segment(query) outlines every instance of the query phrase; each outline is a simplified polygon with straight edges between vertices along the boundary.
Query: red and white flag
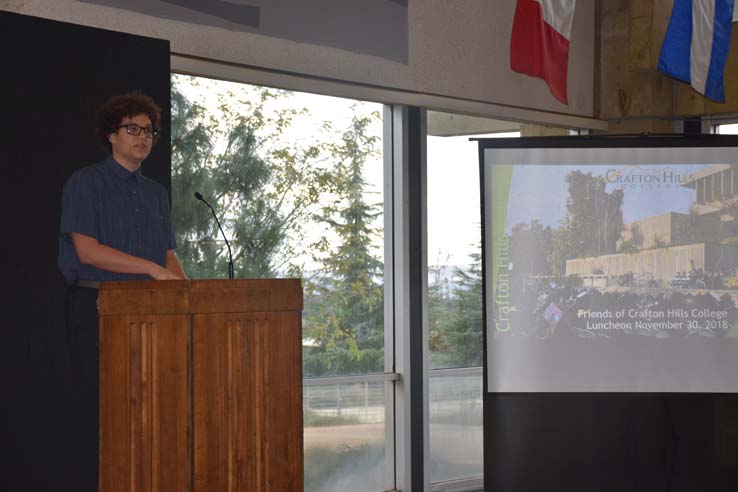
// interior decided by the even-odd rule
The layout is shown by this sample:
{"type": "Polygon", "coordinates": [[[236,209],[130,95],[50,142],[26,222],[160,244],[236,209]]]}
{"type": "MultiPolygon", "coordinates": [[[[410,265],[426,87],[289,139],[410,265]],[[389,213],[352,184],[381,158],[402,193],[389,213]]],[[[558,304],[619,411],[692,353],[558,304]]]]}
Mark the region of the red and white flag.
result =
{"type": "Polygon", "coordinates": [[[567,90],[567,75],[569,44],[575,7],[575,0],[518,0],[513,25],[510,47],[510,66],[513,71],[544,79],[555,98],[568,105],[567,90]]]}

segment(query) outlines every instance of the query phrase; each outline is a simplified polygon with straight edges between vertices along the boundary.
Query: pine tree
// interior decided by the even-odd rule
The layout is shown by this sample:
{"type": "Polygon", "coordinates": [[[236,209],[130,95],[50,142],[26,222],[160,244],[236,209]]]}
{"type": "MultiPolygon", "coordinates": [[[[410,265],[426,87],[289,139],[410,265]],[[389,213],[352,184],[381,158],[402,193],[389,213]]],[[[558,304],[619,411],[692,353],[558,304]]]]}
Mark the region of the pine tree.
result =
{"type": "Polygon", "coordinates": [[[428,303],[429,362],[432,369],[444,367],[446,363],[447,354],[451,349],[448,344],[446,333],[450,318],[456,309],[456,300],[450,289],[451,284],[444,274],[445,266],[433,266],[429,265],[428,303]]]}
{"type": "Polygon", "coordinates": [[[384,346],[382,264],[372,250],[372,244],[379,232],[372,224],[381,212],[380,205],[367,203],[363,168],[367,158],[376,154],[377,137],[369,135],[368,128],[373,117],[354,116],[349,129],[343,135],[340,143],[330,146],[336,162],[334,169],[335,201],[323,207],[321,218],[335,233],[337,248],[327,248],[328,256],[322,260],[323,269],[308,284],[305,314],[306,334],[317,345],[306,351],[304,358],[305,373],[311,375],[328,375],[383,371],[384,346]]]}
{"type": "Polygon", "coordinates": [[[479,253],[470,254],[471,262],[469,269],[455,268],[454,285],[450,303],[450,313],[446,314],[438,329],[443,340],[442,345],[445,350],[444,355],[438,365],[450,367],[468,367],[482,365],[483,345],[483,311],[481,257],[479,253]]]}

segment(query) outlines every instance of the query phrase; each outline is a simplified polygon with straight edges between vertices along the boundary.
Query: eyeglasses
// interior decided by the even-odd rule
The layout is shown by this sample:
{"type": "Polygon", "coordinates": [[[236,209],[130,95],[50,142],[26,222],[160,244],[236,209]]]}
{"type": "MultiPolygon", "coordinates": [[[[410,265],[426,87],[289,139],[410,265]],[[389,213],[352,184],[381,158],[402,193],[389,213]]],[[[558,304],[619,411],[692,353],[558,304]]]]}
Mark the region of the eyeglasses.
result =
{"type": "Polygon", "coordinates": [[[157,137],[159,133],[159,130],[152,127],[142,127],[136,124],[124,124],[126,125],[121,125],[116,129],[125,128],[128,135],[139,136],[143,130],[145,136],[152,139],[157,137]]]}

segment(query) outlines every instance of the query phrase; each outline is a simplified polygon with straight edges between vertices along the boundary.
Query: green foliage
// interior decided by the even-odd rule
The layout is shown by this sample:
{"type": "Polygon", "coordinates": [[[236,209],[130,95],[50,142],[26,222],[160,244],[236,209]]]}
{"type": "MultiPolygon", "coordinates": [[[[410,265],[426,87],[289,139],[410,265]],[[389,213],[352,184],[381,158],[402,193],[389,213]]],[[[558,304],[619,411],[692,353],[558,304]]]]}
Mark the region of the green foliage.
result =
{"type": "Polygon", "coordinates": [[[436,359],[441,355],[450,351],[451,349],[445,336],[445,331],[448,324],[448,320],[456,305],[455,300],[452,296],[447,294],[451,291],[450,282],[444,277],[442,266],[429,266],[428,305],[429,349],[431,360],[431,368],[435,368],[437,364],[436,359]]]}
{"type": "Polygon", "coordinates": [[[172,177],[173,219],[180,260],[191,278],[222,277],[227,270],[227,251],[209,209],[192,197],[197,190],[216,208],[232,247],[237,277],[303,276],[305,258],[321,264],[321,269],[305,278],[304,336],[315,343],[304,350],[305,375],[320,375],[380,372],[384,369],[384,342],[382,264],[372,246],[380,233],[372,224],[381,212],[381,204],[367,203],[363,166],[368,158],[377,156],[378,139],[370,129],[370,124],[379,118],[379,114],[363,115],[354,107],[355,116],[344,132],[336,133],[328,121],[317,130],[316,138],[309,142],[291,141],[288,137],[308,111],[285,108],[289,93],[247,85],[219,96],[217,109],[207,109],[186,96],[185,85],[197,88],[200,81],[176,75],[172,77],[172,177]],[[315,234],[315,225],[322,225],[327,234],[321,238],[308,237],[308,228],[315,234]]]}
{"type": "Polygon", "coordinates": [[[483,310],[481,260],[481,255],[477,253],[471,255],[471,264],[468,269],[455,268],[453,286],[449,295],[440,274],[429,284],[429,323],[431,332],[429,348],[432,354],[432,367],[465,367],[482,365],[483,345],[483,310]]]}
{"type": "Polygon", "coordinates": [[[244,88],[241,94],[230,93],[220,99],[219,115],[209,114],[204,107],[187,99],[180,87],[181,77],[172,76],[172,183],[173,219],[180,260],[189,276],[202,278],[223,276],[227,269],[227,250],[209,209],[192,197],[199,190],[217,211],[231,243],[237,277],[267,277],[294,268],[293,260],[298,256],[293,247],[303,235],[303,225],[324,192],[330,188],[331,175],[326,168],[316,165],[323,153],[319,145],[274,147],[299,111],[288,109],[279,110],[267,116],[263,106],[274,98],[289,96],[285,93],[264,88],[244,88]],[[269,132],[269,140],[262,135],[269,132]]]}
{"type": "Polygon", "coordinates": [[[372,250],[372,242],[380,233],[372,224],[381,211],[380,204],[370,204],[365,201],[365,183],[363,169],[366,160],[376,154],[377,137],[370,135],[368,129],[372,118],[378,118],[377,114],[370,116],[355,116],[339,143],[327,146],[333,157],[333,186],[334,200],[324,204],[317,219],[329,226],[336,236],[337,247],[329,248],[327,240],[317,246],[318,253],[326,253],[322,260],[323,269],[307,282],[304,316],[306,336],[316,343],[304,353],[304,372],[312,376],[384,371],[384,349],[382,263],[372,250]]]}
{"type": "Polygon", "coordinates": [[[547,259],[553,249],[553,230],[549,227],[545,227],[537,220],[532,220],[529,224],[521,223],[512,227],[509,239],[509,253],[512,266],[511,275],[511,284],[516,288],[521,288],[524,281],[530,276],[545,275],[551,275],[551,268],[547,259]]]}
{"type": "Polygon", "coordinates": [[[552,274],[557,276],[561,276],[565,275],[566,260],[576,257],[571,254],[569,247],[570,236],[567,230],[563,226],[552,230],[552,242],[550,251],[547,257],[552,274]]]}
{"type": "Polygon", "coordinates": [[[379,114],[363,115],[354,107],[354,118],[346,129],[336,133],[330,123],[324,123],[312,142],[290,142],[287,137],[307,110],[281,109],[288,105],[273,103],[290,97],[288,93],[262,88],[245,86],[220,96],[217,110],[208,110],[185,95],[184,85],[197,86],[198,82],[175,75],[172,82],[173,218],[180,260],[191,277],[217,277],[226,273],[227,251],[209,210],[192,197],[199,190],[218,211],[232,246],[237,277],[264,277],[288,274],[302,277],[306,257],[322,267],[305,278],[304,338],[313,341],[304,351],[304,373],[309,376],[377,372],[384,370],[384,344],[382,263],[374,246],[380,232],[374,224],[381,211],[381,203],[368,203],[363,167],[368,159],[378,156],[378,140],[370,125],[378,120],[379,114]],[[323,237],[314,239],[316,225],[327,231],[323,237]]]}
{"type": "Polygon", "coordinates": [[[657,235],[654,235],[653,242],[654,246],[652,247],[657,248],[663,248],[667,246],[668,246],[667,242],[657,235]]]}
{"type": "Polygon", "coordinates": [[[635,249],[642,248],[644,243],[644,238],[639,226],[635,223],[630,226],[631,241],[635,249]]]}
{"type": "Polygon", "coordinates": [[[736,322],[728,332],[727,331],[726,337],[731,338],[738,338],[738,322],[736,322]]]}
{"type": "Polygon", "coordinates": [[[568,173],[566,177],[568,188],[567,214],[560,228],[552,233],[553,248],[548,258],[553,275],[563,275],[565,271],[566,259],[598,256],[616,252],[623,224],[622,206],[624,194],[622,189],[617,189],[608,194],[606,190],[606,182],[604,178],[576,170],[568,173]]]}
{"type": "Polygon", "coordinates": [[[623,253],[628,253],[637,251],[643,247],[643,242],[644,238],[639,226],[635,223],[630,226],[630,239],[620,242],[618,248],[618,252],[623,253]]]}
{"type": "Polygon", "coordinates": [[[738,270],[736,270],[734,275],[729,277],[725,281],[725,286],[730,289],[734,289],[738,288],[738,270]]]}

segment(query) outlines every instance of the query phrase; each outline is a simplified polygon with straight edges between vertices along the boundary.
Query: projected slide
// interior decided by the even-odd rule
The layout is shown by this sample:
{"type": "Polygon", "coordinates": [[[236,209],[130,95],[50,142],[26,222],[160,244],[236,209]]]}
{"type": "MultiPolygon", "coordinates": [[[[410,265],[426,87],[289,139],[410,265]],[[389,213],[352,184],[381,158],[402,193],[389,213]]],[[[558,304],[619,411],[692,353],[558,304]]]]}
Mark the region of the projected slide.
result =
{"type": "Polygon", "coordinates": [[[701,162],[697,151],[687,163],[682,149],[542,149],[487,150],[485,166],[485,266],[489,391],[509,392],[592,391],[637,392],[733,392],[738,390],[738,166],[729,161],[701,162]]]}

